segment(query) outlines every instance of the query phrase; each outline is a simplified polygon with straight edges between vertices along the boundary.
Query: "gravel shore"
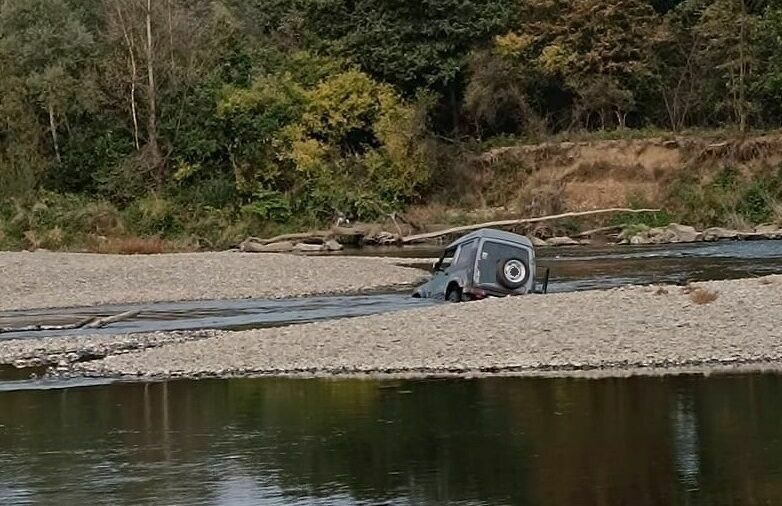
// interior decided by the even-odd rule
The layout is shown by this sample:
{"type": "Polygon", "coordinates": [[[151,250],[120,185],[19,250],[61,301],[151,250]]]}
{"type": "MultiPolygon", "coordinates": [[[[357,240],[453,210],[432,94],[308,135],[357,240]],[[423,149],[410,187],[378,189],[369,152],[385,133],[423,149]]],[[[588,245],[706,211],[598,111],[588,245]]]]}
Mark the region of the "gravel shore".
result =
{"type": "Polygon", "coordinates": [[[143,256],[128,256],[61,253],[0,253],[0,310],[10,310],[82,306],[103,304],[250,298],[278,298],[322,294],[352,293],[395,286],[412,285],[424,276],[422,271],[394,265],[394,259],[346,257],[309,257],[275,254],[246,254],[226,252],[220,253],[172,254],[143,256]]]}
{"type": "Polygon", "coordinates": [[[532,374],[555,371],[563,375],[586,370],[613,370],[618,372],[636,369],[775,363],[782,361],[782,276],[706,283],[696,285],[719,293],[718,300],[699,306],[682,287],[662,289],[643,287],[490,300],[460,305],[444,305],[427,309],[282,328],[235,332],[214,332],[214,336],[80,364],[77,368],[91,374],[172,377],[187,377],[283,374],[325,376],[347,374],[386,375],[476,374],[493,373],[532,374]]]}

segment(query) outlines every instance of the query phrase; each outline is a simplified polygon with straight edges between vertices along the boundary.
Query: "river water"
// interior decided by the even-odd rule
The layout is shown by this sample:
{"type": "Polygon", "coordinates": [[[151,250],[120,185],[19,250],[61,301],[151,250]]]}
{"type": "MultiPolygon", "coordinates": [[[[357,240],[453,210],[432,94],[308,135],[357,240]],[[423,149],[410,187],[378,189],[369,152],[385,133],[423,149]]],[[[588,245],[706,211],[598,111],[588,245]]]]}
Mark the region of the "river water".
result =
{"type": "Polygon", "coordinates": [[[777,504],[782,496],[782,375],[715,376],[608,379],[498,379],[395,381],[261,379],[181,381],[166,383],[121,383],[64,390],[20,391],[0,394],[0,504],[447,504],[642,505],[777,504]]]}

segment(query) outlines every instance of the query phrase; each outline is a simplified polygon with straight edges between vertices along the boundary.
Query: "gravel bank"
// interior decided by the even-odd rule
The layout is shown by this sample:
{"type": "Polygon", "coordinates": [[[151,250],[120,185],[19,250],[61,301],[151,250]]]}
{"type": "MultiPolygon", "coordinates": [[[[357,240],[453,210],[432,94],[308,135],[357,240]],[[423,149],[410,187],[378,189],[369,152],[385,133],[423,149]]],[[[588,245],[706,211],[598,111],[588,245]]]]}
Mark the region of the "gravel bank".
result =
{"type": "Polygon", "coordinates": [[[444,305],[433,308],[292,327],[238,332],[217,332],[213,337],[80,364],[79,369],[98,375],[204,376],[299,374],[322,376],[345,374],[407,374],[411,375],[497,373],[538,374],[542,371],[577,371],[600,369],[668,368],[773,362],[782,361],[782,276],[706,283],[697,285],[720,292],[717,301],[698,306],[681,288],[672,287],[662,294],[645,287],[492,300],[460,305],[444,305]]]}
{"type": "Polygon", "coordinates": [[[423,277],[422,271],[394,265],[394,259],[346,257],[309,257],[273,254],[245,254],[225,252],[220,253],[171,254],[144,256],[129,256],[59,253],[0,253],[0,310],[32,309],[37,308],[83,306],[102,304],[246,298],[276,298],[322,294],[350,293],[387,287],[413,284],[423,277]]]}
{"type": "Polygon", "coordinates": [[[97,336],[59,337],[6,341],[0,341],[0,365],[13,365],[20,368],[30,367],[53,366],[66,367],[71,364],[84,360],[90,360],[113,355],[119,355],[133,351],[150,349],[168,344],[179,343],[214,337],[215,333],[211,331],[199,331],[195,332],[178,332],[139,334],[118,336],[97,336]]]}

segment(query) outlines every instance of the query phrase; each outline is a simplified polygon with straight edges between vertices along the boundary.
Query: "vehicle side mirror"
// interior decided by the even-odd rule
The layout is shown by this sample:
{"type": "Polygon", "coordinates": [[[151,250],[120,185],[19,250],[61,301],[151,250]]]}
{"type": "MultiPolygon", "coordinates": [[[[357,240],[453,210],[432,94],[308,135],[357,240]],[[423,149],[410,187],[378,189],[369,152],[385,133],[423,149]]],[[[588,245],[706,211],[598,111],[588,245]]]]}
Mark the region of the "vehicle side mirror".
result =
{"type": "Polygon", "coordinates": [[[439,262],[440,261],[436,260],[432,263],[432,270],[431,268],[432,273],[436,273],[438,270],[438,266],[439,262]]]}

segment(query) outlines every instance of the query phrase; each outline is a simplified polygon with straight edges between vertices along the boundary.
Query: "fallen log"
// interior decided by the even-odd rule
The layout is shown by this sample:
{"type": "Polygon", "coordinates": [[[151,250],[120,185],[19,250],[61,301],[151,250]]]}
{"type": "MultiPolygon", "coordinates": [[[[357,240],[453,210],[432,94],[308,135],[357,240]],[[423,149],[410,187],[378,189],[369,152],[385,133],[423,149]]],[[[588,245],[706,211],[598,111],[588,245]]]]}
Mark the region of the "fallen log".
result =
{"type": "Polygon", "coordinates": [[[321,240],[331,235],[332,231],[312,231],[314,232],[295,233],[279,235],[268,239],[264,239],[253,237],[247,238],[245,242],[251,242],[266,245],[278,242],[291,241],[317,240],[321,240]]]}
{"type": "Polygon", "coordinates": [[[435,232],[414,235],[401,238],[400,242],[403,244],[410,244],[453,234],[469,232],[485,228],[496,228],[535,223],[560,219],[604,214],[619,213],[645,213],[660,212],[660,209],[640,209],[618,208],[610,208],[590,211],[572,212],[555,215],[531,218],[497,221],[457,227],[435,232]]]}
{"type": "Polygon", "coordinates": [[[0,328],[0,334],[9,333],[27,332],[48,331],[79,330],[77,329],[99,329],[107,326],[111,324],[116,323],[138,316],[142,310],[132,310],[118,314],[106,317],[90,317],[73,324],[57,325],[32,325],[21,327],[0,328]]]}
{"type": "Polygon", "coordinates": [[[141,312],[141,310],[131,310],[119,314],[102,318],[95,319],[95,320],[86,324],[83,328],[92,329],[97,329],[105,327],[111,324],[116,323],[138,316],[141,312]]]}

